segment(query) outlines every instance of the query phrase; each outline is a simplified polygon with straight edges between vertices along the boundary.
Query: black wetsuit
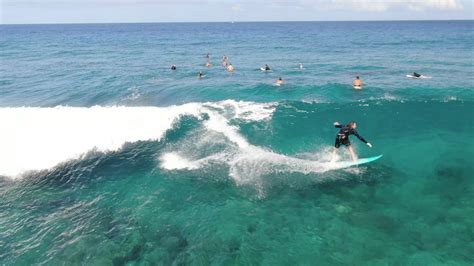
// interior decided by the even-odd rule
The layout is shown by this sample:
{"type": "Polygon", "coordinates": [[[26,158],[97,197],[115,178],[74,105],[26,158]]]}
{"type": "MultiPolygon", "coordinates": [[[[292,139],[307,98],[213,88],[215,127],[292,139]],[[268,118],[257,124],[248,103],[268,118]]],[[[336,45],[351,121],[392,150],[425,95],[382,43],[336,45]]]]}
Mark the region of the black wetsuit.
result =
{"type": "Polygon", "coordinates": [[[341,128],[339,132],[336,137],[335,146],[337,148],[339,148],[341,144],[345,145],[346,146],[350,146],[351,144],[349,139],[349,135],[354,135],[362,141],[362,142],[367,143],[367,142],[363,137],[358,134],[356,130],[348,126],[339,125],[335,125],[336,128],[341,128]]]}

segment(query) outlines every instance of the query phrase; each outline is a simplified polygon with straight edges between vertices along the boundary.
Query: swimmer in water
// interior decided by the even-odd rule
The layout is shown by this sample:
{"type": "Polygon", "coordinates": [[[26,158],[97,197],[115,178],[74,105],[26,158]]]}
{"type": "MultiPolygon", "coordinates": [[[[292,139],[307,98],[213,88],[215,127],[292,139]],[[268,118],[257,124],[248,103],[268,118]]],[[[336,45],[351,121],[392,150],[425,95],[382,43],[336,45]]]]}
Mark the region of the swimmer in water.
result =
{"type": "Polygon", "coordinates": [[[334,161],[335,157],[337,151],[341,145],[346,145],[344,146],[348,147],[349,151],[354,162],[357,160],[357,156],[354,151],[350,142],[349,137],[350,135],[354,135],[372,149],[372,145],[368,142],[361,136],[358,133],[355,129],[356,129],[357,125],[355,121],[351,121],[345,126],[344,126],[338,123],[340,122],[335,122],[334,125],[336,128],[340,128],[340,129],[336,137],[335,146],[335,148],[333,152],[333,159],[334,161]]]}
{"type": "Polygon", "coordinates": [[[362,81],[361,81],[359,76],[356,76],[356,78],[353,82],[353,87],[356,89],[362,89],[362,85],[363,85],[362,81]]]}
{"type": "Polygon", "coordinates": [[[228,65],[228,58],[224,53],[222,60],[222,65],[225,67],[229,66],[228,65]]]}
{"type": "Polygon", "coordinates": [[[203,76],[203,75],[202,71],[199,71],[198,73],[198,77],[200,80],[203,76]]]}
{"type": "Polygon", "coordinates": [[[235,69],[232,64],[228,63],[230,64],[227,66],[227,71],[231,73],[235,71],[235,69]]]}
{"type": "Polygon", "coordinates": [[[283,85],[284,84],[284,80],[280,77],[279,78],[276,82],[277,85],[283,85]]]}
{"type": "Polygon", "coordinates": [[[171,67],[171,70],[176,70],[176,65],[173,64],[171,67]]]}
{"type": "Polygon", "coordinates": [[[212,67],[211,58],[211,56],[208,52],[206,56],[207,60],[207,61],[205,65],[207,67],[212,67]]]}

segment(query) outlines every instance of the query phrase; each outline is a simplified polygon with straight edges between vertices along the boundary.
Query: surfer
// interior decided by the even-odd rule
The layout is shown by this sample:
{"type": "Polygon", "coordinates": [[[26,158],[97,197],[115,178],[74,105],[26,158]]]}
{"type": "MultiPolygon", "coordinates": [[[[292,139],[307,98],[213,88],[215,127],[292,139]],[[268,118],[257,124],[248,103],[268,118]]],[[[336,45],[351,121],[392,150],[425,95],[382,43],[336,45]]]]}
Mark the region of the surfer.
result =
{"type": "Polygon", "coordinates": [[[279,78],[276,82],[277,85],[283,85],[284,84],[284,80],[280,77],[279,78]]]}
{"type": "Polygon", "coordinates": [[[267,65],[269,64],[265,64],[264,69],[265,71],[269,71],[272,69],[267,65]]]}
{"type": "Polygon", "coordinates": [[[176,70],[176,65],[173,64],[171,67],[171,70],[176,70]]]}
{"type": "Polygon", "coordinates": [[[352,147],[349,139],[349,135],[354,135],[372,149],[372,145],[368,142],[361,136],[357,133],[356,129],[357,125],[355,121],[351,121],[345,126],[341,125],[339,122],[335,122],[334,125],[336,128],[340,128],[340,130],[336,137],[335,146],[335,148],[333,152],[333,161],[334,159],[337,151],[341,144],[347,146],[350,152],[353,161],[357,161],[357,157],[352,147]]]}
{"type": "Polygon", "coordinates": [[[362,89],[362,81],[361,81],[359,76],[356,76],[356,78],[353,82],[353,87],[356,89],[362,89]]]}
{"type": "Polygon", "coordinates": [[[200,80],[203,76],[203,75],[202,71],[199,71],[198,73],[198,77],[200,80]]]}
{"type": "Polygon", "coordinates": [[[422,75],[416,72],[415,73],[414,71],[413,76],[418,78],[422,76],[422,75]]]}
{"type": "Polygon", "coordinates": [[[234,72],[235,69],[234,69],[233,65],[229,63],[229,65],[227,67],[227,71],[230,72],[234,72]]]}

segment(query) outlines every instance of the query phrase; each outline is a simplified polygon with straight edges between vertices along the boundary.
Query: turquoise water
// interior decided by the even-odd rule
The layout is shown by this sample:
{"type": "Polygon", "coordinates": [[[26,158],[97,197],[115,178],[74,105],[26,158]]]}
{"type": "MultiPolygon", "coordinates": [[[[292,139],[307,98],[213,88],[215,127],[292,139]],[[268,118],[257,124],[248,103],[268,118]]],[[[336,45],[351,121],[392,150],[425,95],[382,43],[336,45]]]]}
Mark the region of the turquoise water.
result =
{"type": "MultiPolygon", "coordinates": [[[[0,229],[0,264],[95,264],[292,265],[472,265],[474,258],[474,191],[473,170],[474,146],[472,142],[474,99],[474,23],[470,21],[451,22],[205,23],[198,24],[23,25],[0,26],[0,229]],[[333,169],[329,161],[336,130],[332,125],[333,121],[345,122],[357,120],[359,133],[374,145],[371,150],[352,136],[352,142],[360,157],[385,155],[377,161],[360,167],[333,169]],[[220,59],[225,52],[237,70],[229,75],[220,65],[220,59]],[[354,91],[350,85],[356,74],[365,82],[364,90],[354,91]],[[429,79],[411,79],[404,76],[415,71],[433,77],[429,79]],[[204,67],[206,53],[212,53],[213,68],[204,67]],[[258,68],[268,63],[275,71],[263,74],[258,68]],[[287,83],[280,87],[272,85],[280,75],[287,83]],[[207,78],[196,79],[200,69],[207,78]],[[168,70],[171,64],[177,64],[177,71],[168,70]],[[304,63],[304,70],[298,70],[298,63],[304,63]]],[[[342,161],[349,158],[346,149],[339,152],[342,161]]]]}

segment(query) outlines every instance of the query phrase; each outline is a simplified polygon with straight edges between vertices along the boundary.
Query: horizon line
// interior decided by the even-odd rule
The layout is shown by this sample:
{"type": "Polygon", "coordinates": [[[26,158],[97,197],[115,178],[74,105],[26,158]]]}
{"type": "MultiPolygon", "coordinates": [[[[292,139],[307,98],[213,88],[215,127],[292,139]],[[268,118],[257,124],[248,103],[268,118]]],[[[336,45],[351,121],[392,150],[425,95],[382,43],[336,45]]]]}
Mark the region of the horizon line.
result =
{"type": "Polygon", "coordinates": [[[227,23],[231,24],[236,23],[291,23],[314,22],[438,22],[461,21],[474,21],[474,19],[428,19],[410,20],[402,19],[398,20],[394,19],[392,20],[292,20],[274,21],[270,20],[254,21],[194,21],[177,21],[173,22],[169,21],[155,22],[57,22],[35,23],[0,23],[0,26],[15,25],[82,25],[117,24],[190,24],[197,23],[195,24],[204,23],[227,23]]]}

